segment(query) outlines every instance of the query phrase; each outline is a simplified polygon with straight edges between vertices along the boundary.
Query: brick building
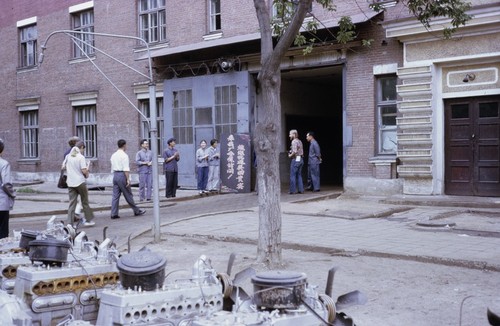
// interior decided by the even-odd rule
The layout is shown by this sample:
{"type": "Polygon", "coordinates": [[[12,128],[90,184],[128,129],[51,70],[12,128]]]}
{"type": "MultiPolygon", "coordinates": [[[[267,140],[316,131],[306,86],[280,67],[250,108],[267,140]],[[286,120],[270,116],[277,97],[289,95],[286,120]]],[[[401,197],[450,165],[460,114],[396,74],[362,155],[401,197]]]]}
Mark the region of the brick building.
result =
{"type": "MultiPolygon", "coordinates": [[[[194,186],[194,154],[200,139],[219,138],[222,133],[235,132],[252,134],[257,120],[255,78],[259,70],[260,35],[253,2],[240,0],[174,1],[159,0],[121,1],[116,0],[72,1],[45,1],[44,5],[23,1],[2,1],[0,16],[1,65],[0,73],[5,83],[5,92],[0,99],[0,135],[8,144],[5,154],[19,178],[55,179],[68,137],[76,133],[87,141],[87,157],[93,161],[93,178],[109,182],[109,157],[116,148],[116,139],[123,138],[129,142],[129,156],[133,156],[141,138],[148,137],[148,124],[134,107],[148,116],[148,79],[88,46],[88,42],[144,74],[148,74],[146,47],[137,41],[81,34],[92,39],[76,39],[83,49],[73,44],[69,35],[61,33],[53,35],[47,43],[42,66],[37,60],[41,44],[52,31],[73,30],[136,36],[149,42],[157,86],[159,117],[159,149],[164,148],[166,139],[175,136],[182,155],[180,185],[194,186]],[[93,62],[111,79],[123,96],[98,72],[93,62]]],[[[375,1],[386,5],[386,11],[378,14],[369,9],[369,1],[337,0],[337,12],[328,12],[314,2],[311,11],[321,22],[318,34],[320,41],[312,53],[304,57],[301,49],[290,49],[282,63],[282,180],[286,183],[288,168],[286,156],[288,129],[298,129],[304,144],[306,131],[314,130],[323,152],[322,183],[360,192],[437,194],[456,193],[499,196],[499,125],[494,113],[500,91],[497,81],[499,50],[498,4],[494,1],[473,1],[476,18],[468,27],[460,29],[452,47],[455,51],[445,51],[451,44],[424,30],[407,15],[398,1],[375,1]],[[479,95],[488,95],[486,113],[489,120],[488,161],[471,156],[468,176],[463,168],[458,171],[453,153],[444,150],[458,139],[446,137],[456,122],[443,113],[448,106],[453,111],[453,98],[469,98],[469,103],[483,103],[479,95]],[[357,39],[343,47],[333,40],[340,16],[350,16],[356,27],[357,39]],[[456,178],[473,178],[474,189],[456,191],[456,178]],[[466,74],[476,78],[466,85],[461,82],[466,74]],[[370,47],[362,46],[362,39],[372,39],[370,47]],[[489,190],[483,194],[477,188],[484,189],[485,179],[489,190]],[[471,71],[462,72],[464,62],[471,71]]],[[[483,125],[479,116],[468,127],[479,128],[483,125]]],[[[487,148],[471,141],[466,146],[483,149],[487,148]]]]}

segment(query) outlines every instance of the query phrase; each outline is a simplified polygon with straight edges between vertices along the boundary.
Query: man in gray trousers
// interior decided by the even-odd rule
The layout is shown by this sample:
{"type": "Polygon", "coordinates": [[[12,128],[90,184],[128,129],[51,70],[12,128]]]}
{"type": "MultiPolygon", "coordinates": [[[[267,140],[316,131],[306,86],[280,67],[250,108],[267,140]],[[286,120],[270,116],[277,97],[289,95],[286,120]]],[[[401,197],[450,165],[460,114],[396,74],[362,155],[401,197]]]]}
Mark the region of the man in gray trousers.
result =
{"type": "Polygon", "coordinates": [[[308,187],[305,189],[315,192],[320,192],[320,165],[322,162],[320,147],[318,143],[315,139],[314,132],[311,131],[307,133],[306,138],[310,144],[309,148],[308,165],[308,187]]]}
{"type": "Polygon", "coordinates": [[[125,140],[121,139],[117,141],[118,149],[111,157],[111,169],[113,173],[113,192],[111,214],[111,219],[117,219],[121,217],[118,215],[119,207],[119,202],[122,192],[125,198],[125,199],[134,212],[135,216],[143,215],[146,211],[140,208],[135,204],[131,188],[129,158],[125,152],[127,147],[125,140]]]}

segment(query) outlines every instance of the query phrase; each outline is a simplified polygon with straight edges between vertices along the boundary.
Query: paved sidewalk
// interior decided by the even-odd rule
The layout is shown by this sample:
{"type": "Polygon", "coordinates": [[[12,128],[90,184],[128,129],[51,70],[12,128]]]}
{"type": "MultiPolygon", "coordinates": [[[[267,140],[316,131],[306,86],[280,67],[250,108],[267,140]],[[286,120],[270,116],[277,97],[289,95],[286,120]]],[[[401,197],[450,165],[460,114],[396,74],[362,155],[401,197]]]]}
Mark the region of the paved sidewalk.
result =
{"type": "MultiPolygon", "coordinates": [[[[283,247],[349,255],[368,255],[429,262],[500,271],[500,198],[433,196],[395,196],[387,198],[340,195],[338,188],[333,190],[297,195],[282,194],[282,241],[283,247]]],[[[160,215],[165,216],[171,206],[176,205],[182,209],[177,214],[161,221],[163,239],[171,234],[207,237],[228,241],[257,243],[258,233],[258,219],[257,196],[253,194],[224,194],[201,198],[194,189],[180,189],[176,199],[166,199],[160,195],[160,215]],[[197,214],[194,205],[198,204],[202,208],[209,203],[213,212],[204,215],[197,214]]],[[[34,217],[48,219],[52,214],[64,219],[67,209],[67,190],[55,188],[55,184],[45,183],[23,187],[32,189],[32,193],[20,192],[12,215],[11,225],[22,220],[31,221],[34,217]]],[[[135,244],[140,246],[152,242],[151,224],[143,219],[125,216],[128,212],[116,224],[109,219],[109,207],[111,200],[110,188],[90,191],[91,206],[101,218],[99,226],[110,225],[119,248],[124,249],[131,233],[135,244]]],[[[152,216],[152,202],[139,203],[148,210],[147,215],[152,216]]],[[[86,232],[95,236],[101,228],[86,228],[86,232]]]]}

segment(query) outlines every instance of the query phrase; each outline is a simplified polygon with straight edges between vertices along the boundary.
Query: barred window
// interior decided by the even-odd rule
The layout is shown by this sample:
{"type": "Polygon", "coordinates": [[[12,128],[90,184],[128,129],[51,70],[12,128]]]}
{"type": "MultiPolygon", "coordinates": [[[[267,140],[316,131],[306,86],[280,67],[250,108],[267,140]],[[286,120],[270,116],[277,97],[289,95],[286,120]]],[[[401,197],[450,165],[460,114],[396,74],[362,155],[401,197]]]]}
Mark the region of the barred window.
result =
{"type": "Polygon", "coordinates": [[[223,133],[236,133],[237,129],[237,89],[236,85],[232,85],[226,86],[215,87],[215,122],[216,134],[218,138],[223,133]]]}
{"type": "Polygon", "coordinates": [[[166,23],[165,0],[139,0],[139,25],[140,37],[144,40],[149,43],[163,42],[167,40],[166,35],[166,23]]]}
{"type": "MultiPolygon", "coordinates": [[[[75,33],[73,36],[79,40],[72,39],[73,51],[73,57],[76,58],[86,57],[86,55],[90,56],[94,55],[94,35],[90,34],[85,34],[75,33]]],[[[72,15],[72,27],[74,31],[90,33],[94,33],[94,15],[93,10],[89,10],[76,13],[72,15]]]]}
{"type": "MultiPolygon", "coordinates": [[[[163,106],[163,99],[160,98],[156,100],[157,116],[157,135],[158,149],[159,155],[161,155],[162,141],[165,137],[164,129],[163,106]]],[[[141,116],[142,136],[143,139],[147,139],[150,144],[152,144],[149,123],[143,116],[141,116]]],[[[152,117],[151,116],[149,102],[149,100],[144,100],[140,102],[141,112],[148,118],[152,117]]]]}
{"type": "Polygon", "coordinates": [[[85,144],[86,149],[85,156],[91,158],[97,158],[97,128],[96,109],[96,105],[90,105],[86,106],[74,106],[75,116],[76,134],[85,144]]]}
{"type": "Polygon", "coordinates": [[[29,26],[23,27],[19,29],[20,37],[20,67],[30,67],[36,65],[37,61],[37,29],[36,25],[29,26]]]}
{"type": "Polygon", "coordinates": [[[21,113],[22,129],[22,158],[29,159],[38,158],[39,154],[39,135],[38,114],[38,110],[22,111],[21,113]]]}
{"type": "Polygon", "coordinates": [[[187,90],[173,91],[172,119],[173,133],[177,144],[193,144],[193,116],[192,93],[192,89],[187,90]]]}

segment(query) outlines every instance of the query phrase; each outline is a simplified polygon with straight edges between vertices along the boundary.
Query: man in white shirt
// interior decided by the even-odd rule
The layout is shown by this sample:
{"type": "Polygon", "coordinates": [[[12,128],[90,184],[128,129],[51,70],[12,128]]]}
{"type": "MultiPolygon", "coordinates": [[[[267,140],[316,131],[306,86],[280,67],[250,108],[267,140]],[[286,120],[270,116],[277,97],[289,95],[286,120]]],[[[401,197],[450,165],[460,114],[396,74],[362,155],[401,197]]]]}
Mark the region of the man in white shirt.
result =
{"type": "Polygon", "coordinates": [[[122,193],[130,207],[133,209],[135,216],[143,215],[146,211],[140,208],[135,204],[131,188],[130,176],[129,157],[125,152],[127,147],[125,140],[121,139],[117,143],[118,149],[111,157],[111,169],[113,173],[113,192],[111,214],[111,219],[117,219],[121,217],[118,215],[119,209],[119,200],[122,193]]]}
{"type": "Polygon", "coordinates": [[[69,198],[68,218],[68,223],[73,224],[78,195],[80,195],[82,205],[85,218],[82,225],[87,227],[95,225],[93,212],[89,205],[88,198],[88,190],[86,184],[86,180],[89,176],[89,167],[82,153],[85,151],[85,145],[83,141],[78,141],[66,157],[64,163],[66,169],[69,198]]]}

